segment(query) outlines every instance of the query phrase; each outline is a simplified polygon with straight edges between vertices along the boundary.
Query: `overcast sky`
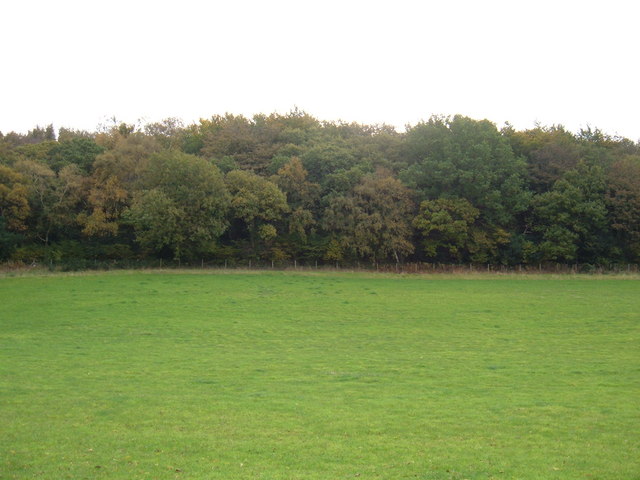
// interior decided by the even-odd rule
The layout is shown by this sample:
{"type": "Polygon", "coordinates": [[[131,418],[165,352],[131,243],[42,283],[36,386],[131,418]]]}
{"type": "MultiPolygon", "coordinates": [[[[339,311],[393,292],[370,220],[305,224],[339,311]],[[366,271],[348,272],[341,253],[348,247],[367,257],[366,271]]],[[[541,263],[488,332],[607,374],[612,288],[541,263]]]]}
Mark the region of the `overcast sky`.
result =
{"type": "Polygon", "coordinates": [[[562,124],[574,132],[587,125],[636,140],[640,139],[638,23],[640,1],[516,1],[479,0],[471,1],[247,0],[211,1],[81,0],[10,0],[2,4],[0,94],[0,131],[26,131],[39,123],[91,130],[111,116],[130,123],[178,116],[188,123],[217,114],[286,113],[295,106],[323,120],[337,120],[392,124],[400,129],[435,114],[462,114],[478,119],[487,118],[501,127],[507,120],[519,129],[532,127],[536,121],[545,125],[562,124]]]}

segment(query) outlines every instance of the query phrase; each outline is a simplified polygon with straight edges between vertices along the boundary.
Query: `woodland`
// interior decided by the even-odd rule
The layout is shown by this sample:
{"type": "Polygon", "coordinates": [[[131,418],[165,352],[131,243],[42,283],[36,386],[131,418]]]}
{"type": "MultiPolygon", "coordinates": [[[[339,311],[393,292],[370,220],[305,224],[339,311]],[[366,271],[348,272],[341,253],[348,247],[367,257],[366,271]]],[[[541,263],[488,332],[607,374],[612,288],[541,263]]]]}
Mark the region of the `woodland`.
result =
{"type": "Polygon", "coordinates": [[[218,115],[187,125],[175,117],[142,126],[114,121],[93,131],[38,126],[26,133],[0,133],[0,262],[15,264],[68,264],[83,268],[98,265],[138,262],[279,262],[382,265],[406,262],[439,262],[451,264],[535,265],[552,263],[602,265],[640,263],[640,143],[589,127],[574,134],[558,124],[521,130],[463,116],[435,116],[400,131],[390,126],[324,121],[297,109],[286,114],[218,115]]]}

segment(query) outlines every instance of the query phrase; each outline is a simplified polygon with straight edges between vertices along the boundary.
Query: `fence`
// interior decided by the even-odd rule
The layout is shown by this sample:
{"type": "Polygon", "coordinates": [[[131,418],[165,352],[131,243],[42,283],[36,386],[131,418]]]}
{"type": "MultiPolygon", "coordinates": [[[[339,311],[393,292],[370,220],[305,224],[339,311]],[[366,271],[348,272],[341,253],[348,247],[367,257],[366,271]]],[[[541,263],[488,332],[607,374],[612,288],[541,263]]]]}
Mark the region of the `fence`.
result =
{"type": "Polygon", "coordinates": [[[200,268],[215,268],[269,270],[289,270],[312,271],[317,270],[340,271],[355,271],[409,274],[434,274],[438,273],[457,274],[482,273],[521,273],[525,274],[542,273],[574,274],[581,273],[601,274],[608,273],[640,273],[640,268],[639,264],[609,264],[605,265],[589,264],[563,264],[557,263],[505,265],[485,264],[455,264],[416,262],[388,264],[325,262],[254,262],[250,261],[233,263],[207,262],[202,261],[200,268]]]}
{"type": "Polygon", "coordinates": [[[640,273],[639,264],[569,264],[551,263],[508,265],[482,264],[454,264],[419,262],[380,264],[359,262],[294,261],[278,261],[222,259],[202,259],[195,261],[182,261],[159,259],[102,260],[76,259],[42,264],[35,263],[30,265],[18,263],[0,265],[0,269],[5,271],[44,268],[54,271],[139,269],[208,269],[321,271],[353,271],[407,274],[435,274],[439,273],[456,274],[483,273],[521,273],[525,274],[542,273],[574,274],[581,273],[599,274],[614,273],[640,273]]]}

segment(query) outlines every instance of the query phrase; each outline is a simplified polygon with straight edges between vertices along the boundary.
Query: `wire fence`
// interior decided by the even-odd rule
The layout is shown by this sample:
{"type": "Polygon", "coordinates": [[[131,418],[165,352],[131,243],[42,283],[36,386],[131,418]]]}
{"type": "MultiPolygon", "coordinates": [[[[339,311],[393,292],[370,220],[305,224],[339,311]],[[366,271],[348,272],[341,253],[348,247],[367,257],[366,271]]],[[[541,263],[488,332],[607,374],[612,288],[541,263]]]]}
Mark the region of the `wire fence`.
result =
{"type": "Polygon", "coordinates": [[[289,260],[281,261],[222,259],[204,259],[185,261],[158,259],[97,260],[87,259],[78,259],[27,264],[17,262],[0,265],[0,271],[39,269],[47,269],[51,271],[61,271],[147,269],[214,269],[232,270],[329,271],[374,272],[408,274],[431,274],[512,273],[533,274],[537,273],[576,274],[601,274],[620,273],[639,274],[640,265],[630,263],[586,264],[545,263],[509,265],[483,264],[456,264],[419,262],[385,263],[306,261],[289,260]]]}

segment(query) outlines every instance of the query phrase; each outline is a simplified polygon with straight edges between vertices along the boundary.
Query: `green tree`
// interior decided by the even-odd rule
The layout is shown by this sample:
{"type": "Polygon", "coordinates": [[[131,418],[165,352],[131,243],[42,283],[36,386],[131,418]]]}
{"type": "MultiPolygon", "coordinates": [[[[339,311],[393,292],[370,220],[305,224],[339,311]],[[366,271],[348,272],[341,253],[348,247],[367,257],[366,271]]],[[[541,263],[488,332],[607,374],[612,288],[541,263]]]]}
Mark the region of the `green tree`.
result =
{"type": "Polygon", "coordinates": [[[2,216],[0,216],[0,261],[4,261],[9,259],[22,237],[14,232],[9,230],[6,226],[6,219],[2,216]]]}
{"type": "Polygon", "coordinates": [[[209,250],[228,226],[225,218],[229,205],[229,195],[221,174],[217,168],[205,160],[195,156],[176,151],[166,151],[152,155],[143,170],[130,208],[126,213],[126,218],[134,227],[137,240],[143,248],[149,249],[157,253],[166,247],[171,250],[175,259],[193,257],[209,250]]]}
{"type": "Polygon", "coordinates": [[[16,169],[26,178],[29,192],[29,203],[31,213],[28,220],[28,234],[46,245],[50,244],[54,237],[56,240],[75,235],[77,228],[77,216],[81,211],[83,200],[86,196],[86,179],[78,167],[72,164],[62,168],[58,174],[46,165],[35,161],[23,160],[16,163],[16,169]]]}
{"type": "Polygon", "coordinates": [[[260,232],[273,232],[273,230],[265,227],[281,220],[283,215],[289,211],[289,207],[287,203],[285,194],[272,182],[249,171],[233,170],[226,175],[226,181],[231,197],[231,214],[233,218],[242,221],[249,234],[249,239],[252,250],[256,254],[258,245],[258,238],[264,240],[264,233],[261,237],[260,232]]]}
{"type": "Polygon", "coordinates": [[[413,222],[414,227],[421,233],[425,253],[428,258],[442,260],[465,261],[469,259],[470,246],[473,240],[473,233],[474,225],[481,212],[464,199],[446,198],[441,198],[436,200],[426,200],[421,203],[419,213],[415,218],[413,222]]]}
{"type": "Polygon", "coordinates": [[[0,165],[0,216],[3,220],[3,227],[15,232],[25,231],[27,227],[25,223],[30,213],[29,200],[29,192],[25,177],[13,169],[7,166],[0,165]]]}
{"type": "Polygon", "coordinates": [[[267,172],[271,159],[278,150],[279,145],[277,141],[278,131],[275,124],[263,115],[257,115],[252,119],[248,119],[241,115],[226,114],[225,116],[216,115],[209,120],[201,120],[199,127],[202,144],[200,153],[209,158],[231,157],[241,169],[263,174],[267,172]]]}
{"type": "Polygon", "coordinates": [[[533,201],[533,231],[539,234],[538,246],[542,261],[575,262],[601,262],[609,256],[612,242],[609,234],[607,212],[605,201],[605,180],[603,168],[596,166],[591,166],[581,163],[577,168],[564,174],[560,180],[556,181],[551,191],[536,196],[533,201]]]}
{"type": "MultiPolygon", "coordinates": [[[[341,249],[350,252],[357,257],[369,259],[375,263],[391,259],[398,262],[405,256],[412,253],[414,249],[411,239],[412,232],[410,221],[413,211],[413,204],[410,191],[386,171],[379,171],[372,175],[367,175],[348,195],[333,197],[324,215],[324,229],[334,235],[340,246],[339,250],[335,244],[330,244],[333,251],[337,252],[341,249]]],[[[332,258],[337,255],[332,252],[332,258]]]]}
{"type": "Polygon", "coordinates": [[[109,135],[103,135],[98,138],[100,145],[106,148],[104,152],[96,157],[93,167],[93,178],[98,185],[104,182],[111,176],[116,176],[122,185],[127,186],[135,184],[139,179],[143,171],[147,171],[149,159],[152,155],[161,151],[161,147],[155,139],[136,132],[126,136],[116,132],[109,135]]]}
{"type": "Polygon", "coordinates": [[[533,129],[517,132],[512,129],[503,131],[510,142],[515,153],[524,157],[527,163],[527,171],[530,188],[537,193],[542,193],[551,189],[554,183],[562,177],[566,172],[575,168],[581,159],[582,148],[577,138],[561,126],[544,127],[538,126],[533,129]]]}
{"type": "Polygon", "coordinates": [[[0,165],[4,165],[8,166],[14,164],[16,160],[17,154],[15,151],[14,146],[7,137],[0,134],[0,165]]]}
{"type": "Polygon", "coordinates": [[[117,236],[127,223],[122,221],[122,215],[132,203],[134,192],[138,189],[142,177],[148,169],[151,156],[160,151],[160,146],[154,138],[138,133],[134,133],[124,136],[116,130],[102,136],[98,139],[107,149],[97,156],[93,164],[93,170],[88,183],[87,206],[87,211],[80,214],[78,220],[82,226],[84,235],[91,237],[117,236]]]}
{"type": "Polygon", "coordinates": [[[95,160],[98,155],[104,152],[104,148],[96,144],[93,139],[87,138],[72,138],[74,139],[58,143],[49,150],[47,163],[54,171],[58,171],[66,165],[75,164],[83,171],[89,173],[95,160]]]}
{"type": "Polygon", "coordinates": [[[16,147],[14,150],[15,157],[14,158],[14,163],[20,160],[24,160],[35,161],[47,165],[49,165],[50,151],[57,146],[57,142],[53,141],[44,141],[39,143],[30,143],[16,147]]]}
{"type": "Polygon", "coordinates": [[[481,212],[465,199],[449,198],[441,198],[433,201],[426,200],[420,204],[420,211],[413,221],[414,227],[420,231],[422,237],[425,255],[431,260],[436,260],[459,263],[463,262],[486,263],[499,258],[499,250],[511,241],[511,235],[502,228],[482,224],[481,212]]]}
{"type": "Polygon", "coordinates": [[[636,262],[640,261],[640,156],[626,156],[613,164],[607,174],[607,181],[606,204],[610,212],[611,226],[617,238],[617,242],[627,259],[636,262]]]}
{"type": "Polygon", "coordinates": [[[319,199],[320,188],[318,184],[313,183],[307,180],[308,175],[301,161],[298,157],[292,157],[290,161],[283,166],[272,179],[285,194],[291,211],[286,220],[288,233],[296,237],[298,241],[305,243],[311,230],[316,223],[314,219],[314,211],[319,199]]]}
{"type": "Polygon", "coordinates": [[[331,142],[319,142],[302,154],[301,159],[305,168],[309,173],[309,177],[312,182],[321,184],[326,191],[327,187],[327,182],[329,175],[348,170],[355,166],[356,159],[352,152],[344,142],[338,139],[331,142]]]}
{"type": "Polygon", "coordinates": [[[179,118],[170,117],[158,122],[150,123],[144,126],[144,131],[146,135],[153,138],[165,149],[180,149],[184,144],[185,136],[183,123],[179,118]]]}
{"type": "Polygon", "coordinates": [[[525,161],[515,155],[507,138],[497,130],[494,124],[486,120],[479,121],[460,116],[451,118],[435,117],[408,129],[405,142],[405,153],[409,166],[401,172],[401,177],[405,183],[416,190],[421,200],[435,200],[441,198],[451,198],[464,199],[480,212],[473,234],[475,246],[469,247],[475,262],[496,261],[507,261],[501,252],[506,250],[518,231],[522,216],[529,206],[531,194],[525,187],[525,161]]]}
{"type": "Polygon", "coordinates": [[[461,116],[450,118],[433,117],[428,121],[409,128],[406,135],[405,150],[410,166],[400,174],[405,183],[416,190],[423,200],[445,197],[463,198],[479,209],[486,224],[505,227],[512,224],[517,214],[526,210],[530,196],[524,187],[525,162],[515,156],[508,141],[496,128],[494,124],[486,120],[479,121],[461,116]]]}
{"type": "Polygon", "coordinates": [[[69,128],[61,127],[58,132],[58,142],[62,143],[74,140],[75,139],[89,139],[94,140],[96,135],[94,132],[90,132],[85,130],[81,130],[69,128]]]}

